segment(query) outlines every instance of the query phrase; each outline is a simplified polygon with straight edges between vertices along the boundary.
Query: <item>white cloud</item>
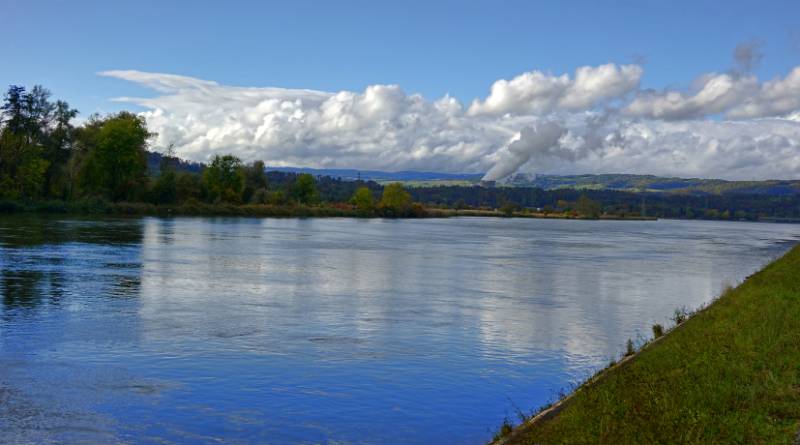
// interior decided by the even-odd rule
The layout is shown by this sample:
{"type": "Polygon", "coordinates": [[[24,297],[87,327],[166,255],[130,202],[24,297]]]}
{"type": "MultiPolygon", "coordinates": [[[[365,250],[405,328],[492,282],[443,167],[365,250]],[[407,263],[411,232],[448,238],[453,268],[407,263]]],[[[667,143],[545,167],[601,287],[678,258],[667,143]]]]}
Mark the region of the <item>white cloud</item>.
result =
{"type": "Polygon", "coordinates": [[[753,77],[740,77],[729,74],[709,74],[701,77],[695,83],[694,94],[689,94],[677,91],[667,91],[661,92],[645,91],[640,92],[634,100],[624,108],[624,112],[629,115],[659,119],[674,120],[698,118],[721,113],[729,109],[753,93],[757,88],[757,80],[753,77]]]}
{"type": "Polygon", "coordinates": [[[643,71],[641,67],[634,65],[627,65],[619,66],[612,64],[606,64],[596,67],[585,66],[577,69],[574,81],[564,96],[559,102],[559,106],[565,109],[576,110],[590,108],[602,101],[619,98],[638,88],[643,71]]]}
{"type": "Polygon", "coordinates": [[[757,92],[732,108],[728,113],[729,117],[739,119],[783,115],[800,109],[800,67],[796,67],[783,79],[775,79],[764,83],[757,92]]]}
{"type": "Polygon", "coordinates": [[[156,149],[173,143],[179,156],[204,162],[217,153],[232,153],[246,160],[262,159],[269,165],[285,165],[395,170],[407,169],[452,171],[491,172],[487,177],[501,178],[518,170],[547,173],[639,173],[743,179],[800,177],[800,67],[784,78],[760,84],[755,77],[737,74],[709,74],[700,77],[692,89],[657,92],[637,90],[643,69],[635,65],[607,65],[577,68],[574,76],[554,76],[537,71],[495,82],[487,99],[475,101],[468,107],[449,95],[432,101],[415,94],[408,94],[396,85],[373,85],[360,92],[346,91],[332,92],[298,89],[235,87],[190,77],[134,71],[108,71],[99,74],[126,80],[157,91],[155,98],[117,98],[147,108],[143,113],[151,129],[159,134],[152,144],[156,149]],[[736,121],[711,119],[707,116],[726,116],[736,121]]]}
{"type": "Polygon", "coordinates": [[[771,117],[778,117],[800,110],[800,67],[796,67],[785,78],[778,78],[761,84],[754,76],[735,74],[707,74],[697,79],[692,93],[669,90],[661,92],[647,91],[640,91],[634,100],[625,107],[623,111],[630,116],[669,120],[695,119],[720,114],[730,119],[741,119],[771,117]]]}
{"type": "Polygon", "coordinates": [[[471,115],[518,113],[544,113],[558,109],[569,110],[580,110],[590,108],[605,100],[618,98],[637,88],[642,74],[641,67],[634,65],[617,66],[613,63],[594,67],[587,66],[578,68],[573,79],[567,75],[555,76],[538,71],[533,71],[522,74],[510,80],[498,80],[492,85],[490,95],[483,101],[475,100],[468,110],[471,115]]]}
{"type": "MultiPolygon", "coordinates": [[[[569,167],[580,171],[635,172],[661,175],[691,177],[711,177],[735,179],[758,179],[773,178],[790,179],[800,177],[800,127],[798,123],[783,119],[766,119],[750,121],[725,121],[697,120],[676,122],[656,121],[619,121],[613,124],[615,131],[604,130],[608,136],[600,146],[588,151],[569,167]]],[[[565,166],[561,164],[554,169],[559,172],[565,166]]]]}

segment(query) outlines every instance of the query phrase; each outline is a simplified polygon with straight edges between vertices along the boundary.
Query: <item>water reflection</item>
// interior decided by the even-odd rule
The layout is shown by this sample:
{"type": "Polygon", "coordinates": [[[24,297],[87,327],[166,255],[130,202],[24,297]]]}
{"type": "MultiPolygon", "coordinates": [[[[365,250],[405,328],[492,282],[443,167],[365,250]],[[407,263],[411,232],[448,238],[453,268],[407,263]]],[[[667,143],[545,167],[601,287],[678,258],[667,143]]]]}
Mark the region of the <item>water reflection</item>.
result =
{"type": "MultiPolygon", "coordinates": [[[[714,296],[724,283],[737,281],[783,250],[800,235],[799,226],[665,221],[654,222],[607,222],[470,219],[402,221],[157,218],[99,221],[59,219],[0,219],[0,279],[4,316],[0,330],[0,389],[13,388],[16,399],[39,406],[62,407],[60,414],[41,414],[41,421],[67,429],[83,424],[66,418],[95,419],[90,441],[182,443],[323,442],[358,443],[483,443],[514,404],[529,409],[542,403],[558,389],[620,352],[626,339],[648,331],[652,322],[663,322],[678,305],[696,306],[714,296]]],[[[0,410],[0,420],[27,442],[35,437],[16,415],[0,410]]],[[[49,439],[69,441],[57,431],[49,439]]]]}
{"type": "Polygon", "coordinates": [[[140,244],[142,240],[142,221],[138,219],[121,219],[117,218],[69,219],[61,217],[49,216],[19,215],[4,215],[0,227],[0,246],[9,247],[31,247],[45,245],[56,245],[75,242],[108,245],[140,244]]]}
{"type": "Polygon", "coordinates": [[[25,306],[30,307],[36,305],[36,300],[40,299],[41,293],[36,291],[37,284],[41,279],[43,274],[41,272],[29,271],[15,271],[3,270],[0,276],[0,290],[2,291],[3,301],[6,306],[25,306]]]}
{"type": "Polygon", "coordinates": [[[5,310],[20,309],[33,309],[42,304],[58,304],[66,295],[134,297],[138,294],[141,282],[140,274],[142,265],[139,254],[143,237],[143,225],[141,220],[133,219],[79,220],[25,215],[21,216],[3,216],[0,225],[0,292],[5,310]]]}

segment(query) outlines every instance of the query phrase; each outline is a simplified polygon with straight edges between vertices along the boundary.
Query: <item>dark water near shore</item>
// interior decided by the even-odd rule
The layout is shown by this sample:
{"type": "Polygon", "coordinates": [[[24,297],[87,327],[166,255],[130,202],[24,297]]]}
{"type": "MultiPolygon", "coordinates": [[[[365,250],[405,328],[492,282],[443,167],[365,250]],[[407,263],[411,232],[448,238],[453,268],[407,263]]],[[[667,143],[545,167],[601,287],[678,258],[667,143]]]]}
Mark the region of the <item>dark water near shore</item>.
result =
{"type": "Polygon", "coordinates": [[[675,221],[638,222],[463,218],[424,220],[158,218],[93,220],[0,216],[0,443],[258,443],[484,443],[506,415],[513,418],[515,406],[528,410],[548,401],[560,389],[621,353],[626,339],[648,334],[653,322],[665,323],[677,306],[696,307],[782,253],[800,238],[800,225],[675,221]]]}

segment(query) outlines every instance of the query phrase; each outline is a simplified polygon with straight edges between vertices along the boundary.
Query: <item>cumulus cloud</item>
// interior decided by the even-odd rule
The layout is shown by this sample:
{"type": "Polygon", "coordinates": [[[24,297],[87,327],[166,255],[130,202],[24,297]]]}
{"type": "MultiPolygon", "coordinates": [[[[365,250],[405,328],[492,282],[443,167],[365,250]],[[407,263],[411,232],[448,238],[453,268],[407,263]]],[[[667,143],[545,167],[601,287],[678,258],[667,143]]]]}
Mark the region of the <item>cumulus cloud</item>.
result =
{"type": "Polygon", "coordinates": [[[501,179],[517,171],[549,173],[648,173],[665,175],[717,177],[736,179],[800,177],[800,87],[800,66],[784,77],[761,83],[752,74],[704,74],[688,89],[659,91],[638,89],[643,70],[638,65],[604,65],[578,68],[573,75],[550,75],[537,70],[494,83],[487,98],[474,100],[468,107],[449,95],[433,101],[405,91],[398,85],[370,85],[362,91],[329,92],[301,89],[231,86],[185,76],[135,71],[107,71],[99,74],[136,83],[157,92],[154,97],[115,99],[142,106],[149,126],[159,134],[153,142],[155,148],[173,145],[181,157],[204,162],[216,153],[232,153],[246,160],[262,159],[269,165],[399,170],[406,169],[487,173],[486,179],[501,179]]]}
{"type": "Polygon", "coordinates": [[[601,113],[567,121],[542,131],[537,128],[525,128],[498,155],[493,166],[483,178],[487,180],[500,179],[519,170],[560,174],[587,173],[634,173],[689,177],[708,177],[734,179],[797,178],[800,174],[800,124],[789,119],[768,119],[748,121],[719,121],[709,120],[657,121],[629,120],[617,114],[601,113]]]}
{"type": "Polygon", "coordinates": [[[466,116],[460,102],[449,96],[430,102],[419,95],[405,93],[398,85],[371,85],[362,92],[343,91],[335,93],[291,89],[230,87],[186,77],[167,75],[161,80],[158,74],[129,71],[109,71],[100,74],[134,82],[164,93],[154,98],[117,98],[149,109],[143,113],[150,127],[158,133],[154,146],[174,145],[180,156],[203,161],[216,153],[230,151],[246,159],[264,159],[269,165],[306,165],[322,167],[340,167],[480,171],[487,168],[486,157],[526,123],[536,119],[524,117],[495,120],[474,119],[466,116]]]}
{"type": "Polygon", "coordinates": [[[727,73],[710,73],[699,76],[690,88],[683,90],[668,89],[663,91],[647,90],[639,91],[636,96],[623,110],[628,116],[668,120],[696,119],[717,115],[730,119],[742,119],[784,116],[800,109],[800,67],[795,67],[785,78],[778,78],[762,83],[750,73],[763,60],[762,41],[753,40],[738,44],[733,53],[734,67],[727,73]]]}
{"type": "Polygon", "coordinates": [[[796,67],[787,76],[761,83],[752,75],[721,74],[707,74],[697,79],[690,93],[672,90],[657,92],[650,90],[639,92],[634,100],[625,107],[623,111],[630,116],[669,120],[696,119],[721,114],[730,119],[745,119],[783,116],[800,109],[800,67],[796,67]]]}
{"type": "Polygon", "coordinates": [[[785,78],[779,78],[766,82],[756,91],[736,104],[727,114],[730,118],[742,119],[784,115],[800,109],[800,67],[795,67],[785,78]]]}
{"type": "Polygon", "coordinates": [[[567,110],[578,110],[590,108],[604,101],[617,98],[637,88],[642,74],[642,68],[636,65],[624,65],[606,64],[595,67],[585,66],[577,69],[574,78],[570,78],[567,74],[556,76],[538,71],[533,71],[522,74],[510,80],[499,79],[492,85],[490,95],[483,101],[476,99],[469,108],[469,115],[475,115],[517,113],[544,113],[558,109],[567,110]]]}
{"type": "Polygon", "coordinates": [[[660,92],[650,90],[640,92],[634,100],[625,107],[624,111],[627,115],[669,120],[689,119],[702,117],[721,113],[740,103],[757,89],[758,83],[754,76],[740,77],[729,74],[707,74],[697,79],[691,92],[683,92],[671,90],[660,92]]]}
{"type": "MultiPolygon", "coordinates": [[[[607,131],[608,136],[601,145],[585,152],[570,168],[589,171],[635,171],[661,175],[691,177],[713,177],[733,179],[797,178],[800,174],[800,124],[786,119],[765,119],[749,121],[716,121],[712,120],[666,121],[628,121],[622,120],[612,123],[613,131],[607,131]]],[[[553,171],[566,173],[561,165],[553,171]]]]}

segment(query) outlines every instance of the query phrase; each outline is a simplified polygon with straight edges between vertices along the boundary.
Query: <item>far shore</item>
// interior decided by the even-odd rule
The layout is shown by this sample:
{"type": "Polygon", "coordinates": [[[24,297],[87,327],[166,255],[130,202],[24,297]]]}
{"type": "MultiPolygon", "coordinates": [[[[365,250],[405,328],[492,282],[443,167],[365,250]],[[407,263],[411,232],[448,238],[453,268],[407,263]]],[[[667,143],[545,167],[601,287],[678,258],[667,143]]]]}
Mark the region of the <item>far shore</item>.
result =
{"type": "MultiPolygon", "coordinates": [[[[0,203],[0,214],[14,214],[18,213],[39,214],[113,215],[170,216],[227,216],[287,218],[296,217],[340,217],[363,218],[383,218],[387,216],[374,212],[366,212],[350,205],[342,204],[324,204],[315,206],[298,204],[294,205],[248,204],[241,205],[223,204],[192,203],[179,205],[160,205],[141,203],[94,201],[79,201],[75,202],[53,201],[31,202],[4,201],[0,203]]],[[[551,212],[547,213],[527,210],[521,210],[510,212],[497,209],[459,209],[419,206],[398,218],[497,217],[502,218],[565,219],[590,220],[615,220],[654,221],[658,218],[627,215],[603,214],[595,216],[587,216],[574,213],[551,212]]]]}

